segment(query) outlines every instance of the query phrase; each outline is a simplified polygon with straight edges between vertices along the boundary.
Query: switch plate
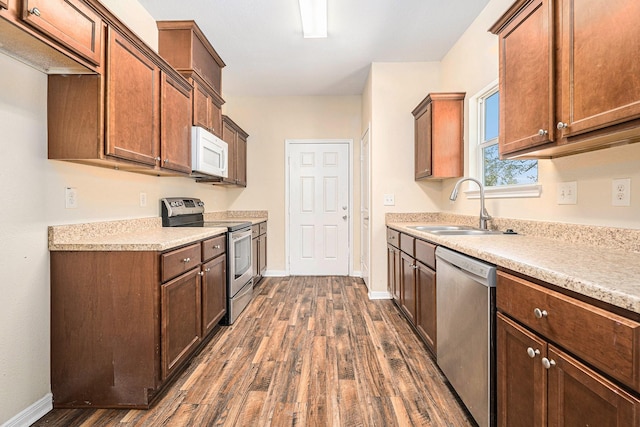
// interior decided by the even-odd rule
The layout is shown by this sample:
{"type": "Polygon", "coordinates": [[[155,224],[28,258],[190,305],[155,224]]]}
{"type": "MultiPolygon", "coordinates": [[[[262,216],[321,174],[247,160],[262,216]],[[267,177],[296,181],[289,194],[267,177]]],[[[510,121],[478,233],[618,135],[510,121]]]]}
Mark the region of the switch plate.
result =
{"type": "Polygon", "coordinates": [[[386,206],[394,206],[395,204],[394,194],[384,194],[384,203],[382,203],[386,206]]]}
{"type": "Polygon", "coordinates": [[[65,208],[68,209],[74,209],[78,207],[77,202],[77,189],[73,187],[66,187],[65,190],[65,208]]]}
{"type": "Polygon", "coordinates": [[[147,194],[144,192],[140,192],[139,195],[139,201],[140,207],[146,207],[147,205],[147,194]]]}
{"type": "Polygon", "coordinates": [[[630,192],[631,178],[625,179],[614,179],[612,182],[612,206],[630,206],[630,192]]]}
{"type": "Polygon", "coordinates": [[[564,182],[558,183],[557,188],[557,204],[562,205],[577,204],[577,182],[573,181],[574,182],[564,182]]]}

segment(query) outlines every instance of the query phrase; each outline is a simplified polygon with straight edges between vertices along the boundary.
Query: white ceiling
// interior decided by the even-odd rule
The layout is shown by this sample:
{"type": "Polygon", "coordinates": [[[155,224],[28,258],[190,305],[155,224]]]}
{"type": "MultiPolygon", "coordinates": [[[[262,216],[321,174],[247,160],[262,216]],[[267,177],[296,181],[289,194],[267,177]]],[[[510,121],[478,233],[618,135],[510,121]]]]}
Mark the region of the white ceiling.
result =
{"type": "Polygon", "coordinates": [[[223,95],[248,96],[303,95],[361,95],[371,62],[395,62],[440,61],[489,0],[328,0],[328,39],[306,39],[302,37],[298,0],[190,0],[179,2],[172,0],[138,0],[156,20],[195,20],[227,65],[223,70],[223,95]]]}

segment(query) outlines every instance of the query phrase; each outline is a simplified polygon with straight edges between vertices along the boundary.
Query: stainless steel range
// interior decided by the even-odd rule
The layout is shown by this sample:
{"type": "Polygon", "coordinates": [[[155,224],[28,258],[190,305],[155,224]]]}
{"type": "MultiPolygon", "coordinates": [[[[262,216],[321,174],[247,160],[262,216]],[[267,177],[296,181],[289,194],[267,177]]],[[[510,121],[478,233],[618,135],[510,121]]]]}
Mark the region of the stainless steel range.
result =
{"type": "Polygon", "coordinates": [[[221,323],[231,325],[252,299],[253,283],[251,240],[251,222],[217,221],[204,221],[204,204],[199,198],[161,198],[162,222],[164,227],[227,227],[227,312],[221,323]]]}

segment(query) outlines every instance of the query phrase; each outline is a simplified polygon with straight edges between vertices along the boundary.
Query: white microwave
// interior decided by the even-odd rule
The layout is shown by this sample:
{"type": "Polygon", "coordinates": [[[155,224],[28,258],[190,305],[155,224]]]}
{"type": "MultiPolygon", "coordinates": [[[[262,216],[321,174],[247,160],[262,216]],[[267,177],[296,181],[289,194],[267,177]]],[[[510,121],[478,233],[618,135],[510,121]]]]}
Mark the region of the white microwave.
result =
{"type": "Polygon", "coordinates": [[[207,176],[228,177],[228,144],[224,141],[202,127],[194,126],[192,129],[192,176],[207,176]]]}

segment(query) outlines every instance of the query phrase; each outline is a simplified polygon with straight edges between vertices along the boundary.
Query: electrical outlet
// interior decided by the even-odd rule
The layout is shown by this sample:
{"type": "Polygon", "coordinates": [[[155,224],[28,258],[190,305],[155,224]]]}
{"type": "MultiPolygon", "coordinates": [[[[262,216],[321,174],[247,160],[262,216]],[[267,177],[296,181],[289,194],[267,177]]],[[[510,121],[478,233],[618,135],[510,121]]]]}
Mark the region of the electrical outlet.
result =
{"type": "Polygon", "coordinates": [[[577,182],[573,181],[574,182],[566,182],[558,183],[557,188],[557,204],[562,205],[577,204],[577,182]]]}
{"type": "Polygon", "coordinates": [[[146,207],[147,205],[147,194],[144,192],[140,192],[139,195],[139,201],[140,207],[146,207]]]}
{"type": "Polygon", "coordinates": [[[630,191],[631,179],[627,178],[628,179],[614,179],[612,182],[612,206],[630,206],[630,191]]]}
{"type": "Polygon", "coordinates": [[[382,203],[386,206],[393,206],[395,205],[394,194],[384,194],[384,203],[382,203]]]}
{"type": "Polygon", "coordinates": [[[65,208],[68,209],[74,209],[78,207],[77,193],[77,189],[73,187],[66,187],[65,190],[65,208]]]}

